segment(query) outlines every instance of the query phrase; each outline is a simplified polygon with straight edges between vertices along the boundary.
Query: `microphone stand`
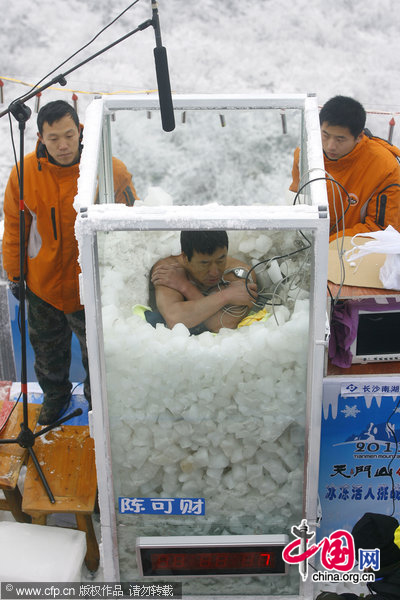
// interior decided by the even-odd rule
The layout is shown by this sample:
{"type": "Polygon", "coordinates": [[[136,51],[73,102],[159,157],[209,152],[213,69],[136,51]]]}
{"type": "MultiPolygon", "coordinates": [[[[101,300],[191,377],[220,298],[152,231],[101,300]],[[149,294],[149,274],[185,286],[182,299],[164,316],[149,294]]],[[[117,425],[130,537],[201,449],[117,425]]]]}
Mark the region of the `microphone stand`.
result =
{"type": "Polygon", "coordinates": [[[82,66],[134,34],[151,26],[156,26],[153,19],[141,23],[137,28],[73,67],[64,73],[57,76],[47,83],[12,102],[6,110],[0,113],[0,117],[10,113],[19,123],[20,155],[19,180],[19,234],[20,256],[20,305],[21,327],[21,388],[23,407],[23,420],[20,425],[21,431],[17,437],[12,439],[0,439],[0,444],[18,444],[23,448],[27,448],[51,503],[56,503],[53,495],[33,449],[35,439],[74,417],[82,414],[82,409],[78,408],[74,411],[35,433],[29,427],[28,416],[26,338],[25,309],[25,221],[24,198],[24,139],[26,123],[29,119],[31,114],[31,109],[24,104],[27,101],[56,83],[65,86],[67,82],[65,77],[82,66]]]}

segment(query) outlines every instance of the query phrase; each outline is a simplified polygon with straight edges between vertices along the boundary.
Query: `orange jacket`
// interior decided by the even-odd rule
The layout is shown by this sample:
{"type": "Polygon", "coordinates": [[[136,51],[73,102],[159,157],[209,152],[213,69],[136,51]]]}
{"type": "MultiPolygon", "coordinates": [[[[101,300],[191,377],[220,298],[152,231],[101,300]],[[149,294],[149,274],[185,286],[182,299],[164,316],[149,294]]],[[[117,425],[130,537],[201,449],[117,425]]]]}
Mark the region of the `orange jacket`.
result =
{"type": "MultiPolygon", "coordinates": [[[[79,176],[79,164],[65,167],[57,165],[49,161],[44,146],[39,142],[35,151],[24,157],[24,180],[26,283],[30,290],[42,299],[56,308],[66,313],[76,312],[84,307],[80,304],[78,278],[80,271],[78,263],[78,246],[74,231],[76,212],[72,205],[77,191],[77,180],[79,176]]],[[[10,175],[4,198],[4,207],[3,264],[10,280],[18,280],[20,276],[19,253],[19,190],[17,172],[15,166],[10,175]]],[[[132,205],[136,197],[130,174],[120,160],[113,158],[115,201],[132,205]]]]}
{"type": "MultiPolygon", "coordinates": [[[[336,237],[336,219],[334,205],[335,201],[339,232],[343,227],[343,213],[344,211],[345,234],[350,237],[358,233],[385,229],[390,223],[395,229],[400,230],[400,166],[396,158],[400,156],[400,150],[384,140],[363,134],[362,139],[349,154],[335,161],[324,156],[325,169],[329,177],[334,179],[344,187],[351,197],[350,206],[347,200],[347,196],[341,188],[328,181],[327,187],[331,225],[331,239],[336,237]],[[341,198],[343,199],[344,210],[342,209],[341,198]]],[[[299,180],[299,147],[295,152],[292,174],[293,179],[290,189],[298,192],[299,180]]],[[[313,178],[311,173],[309,179],[313,178]]]]}

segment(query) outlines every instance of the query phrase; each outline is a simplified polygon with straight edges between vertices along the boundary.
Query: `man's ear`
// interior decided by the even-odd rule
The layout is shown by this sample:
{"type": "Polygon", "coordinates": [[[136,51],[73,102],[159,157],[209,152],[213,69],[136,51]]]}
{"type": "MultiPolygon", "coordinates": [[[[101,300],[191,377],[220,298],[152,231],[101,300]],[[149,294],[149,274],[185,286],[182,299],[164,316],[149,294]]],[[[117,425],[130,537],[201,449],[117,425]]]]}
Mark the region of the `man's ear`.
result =
{"type": "Polygon", "coordinates": [[[40,142],[43,143],[43,139],[41,134],[38,132],[37,131],[37,136],[40,142]]]}
{"type": "Polygon", "coordinates": [[[361,140],[363,136],[363,131],[355,140],[355,144],[358,144],[361,140]]]}
{"type": "Polygon", "coordinates": [[[189,263],[190,262],[187,257],[185,253],[183,251],[182,254],[182,258],[185,266],[187,266],[189,263]]]}

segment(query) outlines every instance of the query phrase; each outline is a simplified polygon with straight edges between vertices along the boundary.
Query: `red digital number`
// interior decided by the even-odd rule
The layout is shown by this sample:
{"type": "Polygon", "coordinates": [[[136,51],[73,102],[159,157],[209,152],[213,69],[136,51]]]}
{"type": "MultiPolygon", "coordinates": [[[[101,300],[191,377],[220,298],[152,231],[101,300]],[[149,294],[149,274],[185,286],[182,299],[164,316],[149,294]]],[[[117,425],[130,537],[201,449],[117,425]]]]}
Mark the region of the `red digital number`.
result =
{"type": "Polygon", "coordinates": [[[152,557],[153,569],[165,569],[169,567],[168,563],[169,561],[169,555],[167,554],[154,554],[152,557]]]}
{"type": "Polygon", "coordinates": [[[269,553],[261,553],[259,559],[259,566],[269,566],[270,564],[271,558],[271,554],[269,553]]]}
{"type": "Polygon", "coordinates": [[[248,568],[253,566],[254,562],[255,554],[254,552],[245,552],[247,553],[243,553],[242,556],[241,566],[244,567],[248,568]]]}
{"type": "Polygon", "coordinates": [[[227,566],[228,564],[228,562],[229,554],[225,553],[218,553],[217,555],[216,553],[215,563],[217,568],[222,568],[227,566]]]}
{"type": "Polygon", "coordinates": [[[229,568],[233,569],[238,568],[240,568],[241,564],[241,554],[239,553],[232,553],[229,555],[229,568]]]}
{"type": "Polygon", "coordinates": [[[202,553],[200,554],[198,563],[200,568],[210,568],[212,565],[212,561],[213,555],[210,553],[202,553]]]}
{"type": "Polygon", "coordinates": [[[200,571],[204,569],[215,569],[218,573],[218,570],[231,569],[246,570],[254,568],[262,569],[267,568],[273,569],[276,563],[275,555],[270,552],[251,551],[243,552],[198,552],[187,554],[183,552],[177,553],[156,553],[151,556],[152,567],[154,571],[172,570],[200,571]]]}
{"type": "Polygon", "coordinates": [[[182,553],[172,554],[173,558],[172,567],[175,568],[184,568],[185,566],[185,554],[182,553]]]}

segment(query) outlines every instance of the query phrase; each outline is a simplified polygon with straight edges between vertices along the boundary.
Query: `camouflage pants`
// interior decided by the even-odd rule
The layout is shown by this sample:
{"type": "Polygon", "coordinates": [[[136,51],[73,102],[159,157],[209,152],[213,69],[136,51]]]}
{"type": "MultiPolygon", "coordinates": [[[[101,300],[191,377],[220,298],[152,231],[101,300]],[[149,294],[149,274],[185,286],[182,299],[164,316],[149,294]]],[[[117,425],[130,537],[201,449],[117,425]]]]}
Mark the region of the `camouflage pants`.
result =
{"type": "Polygon", "coordinates": [[[91,398],[85,328],[85,319],[84,310],[67,314],[46,303],[27,288],[26,295],[28,306],[28,328],[29,338],[35,354],[35,362],[34,367],[38,382],[44,392],[44,403],[49,404],[63,404],[68,398],[72,388],[72,384],[69,380],[69,375],[71,360],[71,349],[72,331],[77,337],[80,344],[83,365],[86,372],[86,378],[84,384],[84,394],[89,403],[91,398]]]}

